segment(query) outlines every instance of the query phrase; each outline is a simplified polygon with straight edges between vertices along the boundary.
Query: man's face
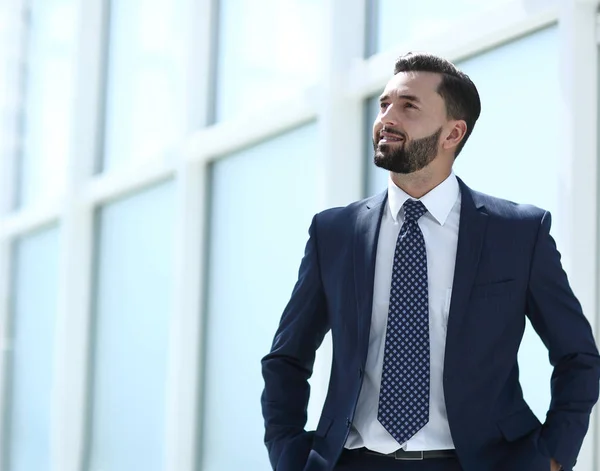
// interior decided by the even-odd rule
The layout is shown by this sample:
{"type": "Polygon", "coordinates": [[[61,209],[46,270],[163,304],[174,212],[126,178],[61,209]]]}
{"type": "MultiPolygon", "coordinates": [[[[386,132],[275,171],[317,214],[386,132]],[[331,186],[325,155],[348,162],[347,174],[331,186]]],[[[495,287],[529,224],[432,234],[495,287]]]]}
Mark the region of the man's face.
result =
{"type": "Polygon", "coordinates": [[[395,173],[408,174],[422,169],[434,160],[438,154],[443,126],[447,121],[444,99],[436,92],[442,78],[439,74],[424,72],[402,72],[395,75],[388,83],[380,99],[380,109],[373,128],[374,161],[375,165],[395,173]]]}

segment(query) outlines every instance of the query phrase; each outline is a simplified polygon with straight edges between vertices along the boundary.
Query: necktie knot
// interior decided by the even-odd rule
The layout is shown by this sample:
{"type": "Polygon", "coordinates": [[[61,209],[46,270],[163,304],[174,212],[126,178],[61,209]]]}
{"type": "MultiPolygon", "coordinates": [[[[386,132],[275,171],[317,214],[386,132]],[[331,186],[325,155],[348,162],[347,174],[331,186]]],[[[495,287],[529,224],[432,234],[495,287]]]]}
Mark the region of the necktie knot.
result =
{"type": "Polygon", "coordinates": [[[408,199],[403,205],[404,209],[405,221],[415,222],[419,220],[420,217],[424,215],[428,211],[424,205],[421,201],[408,199]]]}

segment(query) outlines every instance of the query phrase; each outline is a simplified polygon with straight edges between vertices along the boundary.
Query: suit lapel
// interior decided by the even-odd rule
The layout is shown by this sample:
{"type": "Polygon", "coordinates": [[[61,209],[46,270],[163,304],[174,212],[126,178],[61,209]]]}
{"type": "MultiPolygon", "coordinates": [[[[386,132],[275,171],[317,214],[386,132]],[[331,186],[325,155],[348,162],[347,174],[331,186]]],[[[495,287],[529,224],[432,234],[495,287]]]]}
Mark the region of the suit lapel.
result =
{"type": "Polygon", "coordinates": [[[482,203],[478,201],[476,195],[458,178],[461,194],[461,207],[456,259],[450,308],[448,322],[446,346],[446,363],[453,350],[454,341],[459,341],[459,335],[462,323],[468,306],[470,293],[475,280],[487,226],[488,216],[482,203]]]}
{"type": "Polygon", "coordinates": [[[358,315],[358,345],[359,357],[364,362],[368,345],[373,301],[374,277],[378,238],[384,208],[386,207],[387,195],[387,190],[366,201],[357,215],[354,238],[354,262],[355,290],[358,315]]]}

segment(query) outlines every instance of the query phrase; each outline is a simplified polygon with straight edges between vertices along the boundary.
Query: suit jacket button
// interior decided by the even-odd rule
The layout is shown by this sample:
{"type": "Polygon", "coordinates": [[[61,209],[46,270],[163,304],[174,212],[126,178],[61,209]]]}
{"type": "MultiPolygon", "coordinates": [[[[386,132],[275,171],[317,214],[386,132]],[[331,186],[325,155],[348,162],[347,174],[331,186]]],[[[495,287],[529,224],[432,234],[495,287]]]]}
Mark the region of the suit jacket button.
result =
{"type": "Polygon", "coordinates": [[[358,374],[359,378],[361,378],[363,374],[363,372],[362,368],[359,368],[358,370],[358,374]]]}
{"type": "Polygon", "coordinates": [[[346,424],[347,428],[350,428],[351,424],[351,422],[349,418],[346,418],[346,424]]]}

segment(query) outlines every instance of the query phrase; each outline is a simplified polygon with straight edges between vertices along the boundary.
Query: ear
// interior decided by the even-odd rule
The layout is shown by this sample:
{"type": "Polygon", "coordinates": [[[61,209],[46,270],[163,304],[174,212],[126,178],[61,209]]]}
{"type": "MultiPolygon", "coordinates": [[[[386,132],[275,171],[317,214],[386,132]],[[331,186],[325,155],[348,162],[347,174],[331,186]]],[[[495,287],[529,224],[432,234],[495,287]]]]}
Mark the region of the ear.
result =
{"type": "Polygon", "coordinates": [[[442,145],[444,149],[451,149],[456,148],[459,144],[464,138],[466,134],[467,130],[467,123],[463,120],[454,120],[456,121],[451,121],[452,127],[449,133],[443,141],[442,145]]]}

